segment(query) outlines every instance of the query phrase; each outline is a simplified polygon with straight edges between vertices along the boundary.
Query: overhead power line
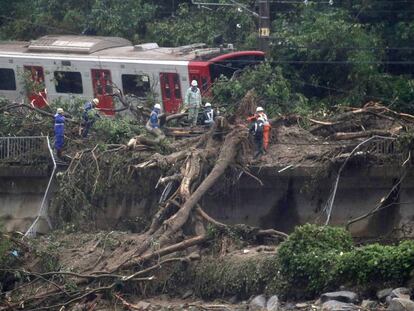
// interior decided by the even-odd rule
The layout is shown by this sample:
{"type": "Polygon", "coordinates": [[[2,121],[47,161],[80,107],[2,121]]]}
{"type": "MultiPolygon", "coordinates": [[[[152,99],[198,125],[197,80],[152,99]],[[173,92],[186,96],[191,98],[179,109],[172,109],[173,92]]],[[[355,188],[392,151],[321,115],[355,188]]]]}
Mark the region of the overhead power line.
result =
{"type": "MultiPolygon", "coordinates": [[[[312,45],[306,46],[290,46],[281,44],[281,45],[275,44],[275,48],[279,49],[300,50],[298,49],[320,50],[328,49],[333,50],[368,50],[366,51],[375,50],[401,50],[410,51],[414,50],[414,46],[412,47],[368,47],[348,46],[342,47],[334,46],[336,47],[328,46],[310,46],[312,45]]],[[[273,41],[278,39],[273,37],[273,41]]]]}

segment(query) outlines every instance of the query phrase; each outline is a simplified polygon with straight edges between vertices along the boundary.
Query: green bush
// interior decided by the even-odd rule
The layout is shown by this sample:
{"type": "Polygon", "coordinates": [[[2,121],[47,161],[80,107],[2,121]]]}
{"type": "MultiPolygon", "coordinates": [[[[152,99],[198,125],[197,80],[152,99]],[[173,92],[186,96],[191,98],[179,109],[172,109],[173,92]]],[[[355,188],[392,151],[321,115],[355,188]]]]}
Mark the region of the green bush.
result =
{"type": "Polygon", "coordinates": [[[409,278],[411,272],[414,268],[414,241],[405,241],[397,245],[385,245],[375,244],[359,247],[354,247],[349,233],[340,228],[326,227],[320,227],[308,224],[297,228],[286,241],[281,244],[278,254],[278,263],[280,270],[280,277],[282,281],[277,287],[280,292],[289,296],[296,296],[313,297],[325,290],[336,289],[340,286],[357,287],[368,290],[386,286],[402,286],[409,278]]]}
{"type": "Polygon", "coordinates": [[[94,129],[96,130],[98,137],[107,143],[112,144],[126,144],[129,139],[143,132],[143,126],[125,118],[114,118],[116,119],[100,118],[94,125],[94,129]]]}
{"type": "Polygon", "coordinates": [[[367,287],[383,286],[386,284],[398,286],[404,284],[410,276],[410,272],[414,269],[414,241],[405,241],[395,246],[374,244],[355,249],[348,253],[344,253],[340,258],[339,263],[335,272],[337,280],[346,283],[367,287]]]}
{"type": "Polygon", "coordinates": [[[247,69],[236,79],[228,79],[223,77],[214,85],[213,90],[214,102],[224,107],[231,112],[244,96],[248,90],[253,89],[259,97],[260,103],[265,108],[268,115],[271,116],[279,113],[291,111],[297,106],[302,104],[308,100],[301,95],[292,93],[290,83],[284,77],[281,67],[272,67],[270,64],[266,63],[253,68],[247,69]]]}
{"type": "Polygon", "coordinates": [[[328,287],[332,282],[335,276],[335,268],[338,264],[341,252],[346,252],[352,250],[353,246],[351,237],[349,233],[343,229],[332,227],[321,227],[314,225],[307,224],[296,228],[286,241],[282,243],[278,251],[280,270],[282,278],[285,282],[283,291],[292,295],[298,295],[301,291],[306,296],[312,296],[328,287]]]}

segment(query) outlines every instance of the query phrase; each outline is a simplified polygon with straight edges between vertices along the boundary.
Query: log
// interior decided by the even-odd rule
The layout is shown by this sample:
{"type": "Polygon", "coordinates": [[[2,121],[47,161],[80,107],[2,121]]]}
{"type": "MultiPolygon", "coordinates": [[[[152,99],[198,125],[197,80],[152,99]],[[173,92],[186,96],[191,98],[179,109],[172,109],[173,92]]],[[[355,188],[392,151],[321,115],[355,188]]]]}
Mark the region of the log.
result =
{"type": "Polygon", "coordinates": [[[165,222],[165,224],[168,229],[164,231],[160,240],[161,245],[167,241],[169,237],[178,231],[185,223],[188,219],[190,213],[194,207],[202,197],[217,181],[223,174],[229,165],[233,163],[236,158],[238,147],[243,139],[247,139],[248,131],[243,127],[236,127],[231,133],[227,135],[220,151],[220,153],[215,165],[209,174],[185,202],[177,213],[165,222]]]}
{"type": "Polygon", "coordinates": [[[329,138],[333,140],[350,140],[360,138],[364,138],[373,136],[377,135],[378,136],[383,136],[387,137],[396,135],[402,130],[401,126],[388,130],[371,130],[356,132],[339,132],[332,135],[329,138]]]}
{"type": "Polygon", "coordinates": [[[200,235],[169,246],[163,248],[156,251],[151,252],[144,255],[140,255],[133,257],[126,261],[121,265],[112,270],[111,273],[123,269],[128,269],[136,267],[139,264],[141,264],[155,258],[159,258],[166,255],[187,249],[189,247],[203,243],[209,240],[208,236],[204,235],[200,235]]]}

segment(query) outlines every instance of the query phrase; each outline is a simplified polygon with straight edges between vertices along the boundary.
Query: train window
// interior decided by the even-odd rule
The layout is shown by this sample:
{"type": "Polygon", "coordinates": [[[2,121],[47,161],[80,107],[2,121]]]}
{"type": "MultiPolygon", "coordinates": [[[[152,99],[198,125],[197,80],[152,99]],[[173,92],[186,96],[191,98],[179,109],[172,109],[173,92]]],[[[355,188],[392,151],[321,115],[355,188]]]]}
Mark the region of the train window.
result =
{"type": "Polygon", "coordinates": [[[4,68],[0,68],[0,90],[16,90],[16,87],[15,74],[13,69],[4,68]]]}
{"type": "Polygon", "coordinates": [[[150,90],[150,83],[149,76],[145,75],[144,75],[123,74],[122,77],[122,82],[124,94],[134,95],[138,97],[145,97],[148,93],[150,90]]]}
{"type": "Polygon", "coordinates": [[[82,73],[78,72],[55,71],[54,73],[56,92],[61,93],[67,93],[82,94],[83,92],[82,79],[81,74],[82,73]]]}
{"type": "Polygon", "coordinates": [[[162,82],[164,86],[164,90],[165,92],[164,94],[166,99],[170,99],[171,97],[171,93],[169,81],[169,75],[167,74],[163,74],[163,82],[162,82]]]}
{"type": "Polygon", "coordinates": [[[178,74],[176,74],[173,76],[174,86],[174,95],[176,99],[181,99],[181,92],[179,78],[178,74]]]}
{"type": "Polygon", "coordinates": [[[208,81],[207,77],[202,76],[204,77],[201,78],[202,84],[202,91],[207,91],[208,87],[208,81]]]}

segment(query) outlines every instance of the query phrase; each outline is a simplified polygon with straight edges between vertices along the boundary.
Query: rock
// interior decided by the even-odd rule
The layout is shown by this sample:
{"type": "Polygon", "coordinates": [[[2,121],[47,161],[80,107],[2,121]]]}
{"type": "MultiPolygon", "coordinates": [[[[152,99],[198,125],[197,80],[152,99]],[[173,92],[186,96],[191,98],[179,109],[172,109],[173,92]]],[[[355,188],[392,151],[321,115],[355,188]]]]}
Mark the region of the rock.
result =
{"type": "Polygon", "coordinates": [[[351,303],[346,303],[338,301],[331,300],[322,304],[322,306],[321,311],[358,311],[360,310],[359,307],[351,303]]]}
{"type": "Polygon", "coordinates": [[[287,311],[288,310],[295,310],[295,304],[290,302],[287,302],[284,306],[283,310],[287,311]]]}
{"type": "Polygon", "coordinates": [[[388,288],[381,290],[376,293],[377,298],[381,301],[385,301],[386,297],[390,295],[393,289],[391,288],[388,288]]]}
{"type": "Polygon", "coordinates": [[[408,299],[409,301],[411,294],[411,290],[407,288],[403,287],[401,287],[392,290],[389,296],[392,298],[399,298],[408,299]]]}
{"type": "Polygon", "coordinates": [[[375,310],[377,308],[378,304],[377,302],[370,300],[363,300],[361,304],[361,307],[365,309],[371,310],[375,310]]]}
{"type": "Polygon", "coordinates": [[[338,292],[334,292],[326,293],[322,294],[320,298],[322,304],[325,302],[333,300],[336,301],[347,303],[356,303],[358,300],[358,296],[356,293],[349,291],[336,291],[338,292]]]}
{"type": "Polygon", "coordinates": [[[192,296],[193,294],[193,290],[188,290],[182,295],[182,299],[186,299],[192,296]]]}
{"type": "Polygon", "coordinates": [[[229,300],[229,303],[232,304],[237,304],[238,300],[239,302],[239,297],[236,295],[232,296],[229,300]]]}
{"type": "Polygon", "coordinates": [[[414,302],[408,299],[400,298],[396,298],[392,299],[387,309],[389,311],[414,311],[414,302]]]}
{"type": "Polygon", "coordinates": [[[308,304],[306,303],[298,303],[294,306],[298,309],[306,309],[308,306],[308,304]]]}
{"type": "Polygon", "coordinates": [[[138,302],[135,306],[140,310],[149,310],[149,309],[151,306],[151,304],[147,302],[142,301],[138,302]]]}
{"type": "Polygon", "coordinates": [[[260,295],[253,298],[249,305],[249,310],[266,310],[266,299],[264,295],[260,295]]]}
{"type": "Polygon", "coordinates": [[[266,306],[267,310],[268,311],[278,311],[279,309],[279,301],[278,296],[274,295],[275,296],[271,296],[267,302],[266,306]]]}

